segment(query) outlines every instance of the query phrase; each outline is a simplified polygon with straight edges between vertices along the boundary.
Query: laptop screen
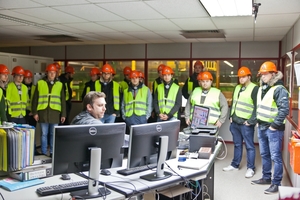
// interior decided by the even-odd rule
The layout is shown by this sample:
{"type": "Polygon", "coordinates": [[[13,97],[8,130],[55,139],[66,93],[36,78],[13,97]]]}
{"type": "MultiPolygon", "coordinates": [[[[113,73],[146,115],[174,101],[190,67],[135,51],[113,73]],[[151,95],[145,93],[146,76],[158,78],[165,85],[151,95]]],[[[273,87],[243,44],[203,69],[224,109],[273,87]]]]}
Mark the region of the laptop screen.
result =
{"type": "Polygon", "coordinates": [[[208,120],[209,116],[210,108],[204,106],[196,105],[195,104],[192,116],[191,128],[197,128],[200,124],[200,126],[203,125],[207,126],[208,124],[208,120]]]}

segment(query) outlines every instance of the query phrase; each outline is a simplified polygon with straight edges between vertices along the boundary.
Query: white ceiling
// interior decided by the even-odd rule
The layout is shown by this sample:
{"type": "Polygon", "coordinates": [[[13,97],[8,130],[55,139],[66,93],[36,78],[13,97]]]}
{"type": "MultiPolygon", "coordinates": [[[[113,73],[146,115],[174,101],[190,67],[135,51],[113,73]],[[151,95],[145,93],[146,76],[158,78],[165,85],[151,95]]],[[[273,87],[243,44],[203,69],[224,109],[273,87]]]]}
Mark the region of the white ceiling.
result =
{"type": "Polygon", "coordinates": [[[54,29],[49,30],[0,19],[0,46],[28,46],[51,45],[96,44],[134,44],[157,43],[216,42],[257,41],[280,41],[300,17],[300,0],[254,0],[254,2],[262,4],[259,8],[256,24],[252,16],[246,17],[217,17],[211,18],[200,4],[198,0],[0,0],[0,14],[9,16],[25,20],[49,27],[54,29]],[[203,30],[221,30],[224,34],[226,38],[209,38],[187,39],[180,34],[182,30],[186,31],[203,30]],[[74,42],[54,43],[38,40],[38,35],[58,35],[61,34],[78,37],[82,42],[74,42]]]}

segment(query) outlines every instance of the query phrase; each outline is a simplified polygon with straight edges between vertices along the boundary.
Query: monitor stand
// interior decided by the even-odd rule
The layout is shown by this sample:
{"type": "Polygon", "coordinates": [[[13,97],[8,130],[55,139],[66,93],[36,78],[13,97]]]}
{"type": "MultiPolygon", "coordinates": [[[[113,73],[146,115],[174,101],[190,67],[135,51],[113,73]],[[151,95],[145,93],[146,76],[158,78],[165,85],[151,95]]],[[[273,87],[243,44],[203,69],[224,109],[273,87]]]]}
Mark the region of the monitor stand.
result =
{"type": "Polygon", "coordinates": [[[162,180],[168,178],[172,176],[172,173],[168,172],[164,172],[164,163],[166,159],[167,155],[168,145],[168,136],[160,136],[159,139],[159,149],[157,167],[157,171],[154,173],[149,174],[139,177],[142,179],[150,181],[157,181],[162,180]]]}
{"type": "Polygon", "coordinates": [[[90,152],[90,162],[89,179],[90,177],[88,184],[88,189],[71,192],[70,194],[72,198],[79,199],[88,199],[100,197],[108,195],[112,192],[103,187],[98,188],[98,181],[100,172],[101,158],[101,148],[92,147],[94,148],[89,148],[90,152]]]}

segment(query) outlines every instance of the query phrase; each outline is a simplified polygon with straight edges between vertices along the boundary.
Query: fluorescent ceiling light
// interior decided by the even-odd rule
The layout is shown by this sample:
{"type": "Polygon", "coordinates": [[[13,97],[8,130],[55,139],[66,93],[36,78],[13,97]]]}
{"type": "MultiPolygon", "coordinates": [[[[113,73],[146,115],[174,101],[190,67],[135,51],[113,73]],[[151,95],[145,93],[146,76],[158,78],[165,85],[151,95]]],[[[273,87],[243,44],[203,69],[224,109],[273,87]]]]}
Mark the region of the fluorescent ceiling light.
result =
{"type": "Polygon", "coordinates": [[[224,61],[224,63],[233,68],[234,67],[230,62],[226,61],[224,61]]]}
{"type": "Polygon", "coordinates": [[[199,0],[211,17],[226,16],[251,16],[252,14],[252,10],[253,6],[252,4],[252,0],[199,0]]]}

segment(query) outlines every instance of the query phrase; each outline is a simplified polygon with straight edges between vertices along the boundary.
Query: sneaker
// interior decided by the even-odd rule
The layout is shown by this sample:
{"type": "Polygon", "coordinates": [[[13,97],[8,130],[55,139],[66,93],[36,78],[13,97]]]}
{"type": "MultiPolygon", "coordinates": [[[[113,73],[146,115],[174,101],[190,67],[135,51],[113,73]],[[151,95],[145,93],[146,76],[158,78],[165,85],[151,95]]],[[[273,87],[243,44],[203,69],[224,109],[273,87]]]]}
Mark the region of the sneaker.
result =
{"type": "Polygon", "coordinates": [[[264,191],[265,194],[274,194],[278,192],[278,185],[274,185],[272,184],[269,188],[264,191]]]}
{"type": "Polygon", "coordinates": [[[258,180],[251,181],[251,184],[268,185],[272,184],[271,183],[271,179],[264,179],[262,178],[258,180]]]}
{"type": "Polygon", "coordinates": [[[246,178],[250,178],[253,177],[254,173],[255,174],[254,170],[253,170],[250,168],[248,168],[246,173],[245,176],[246,178]]]}
{"type": "Polygon", "coordinates": [[[228,166],[223,168],[223,171],[235,171],[240,169],[238,168],[236,168],[230,165],[228,166]]]}

